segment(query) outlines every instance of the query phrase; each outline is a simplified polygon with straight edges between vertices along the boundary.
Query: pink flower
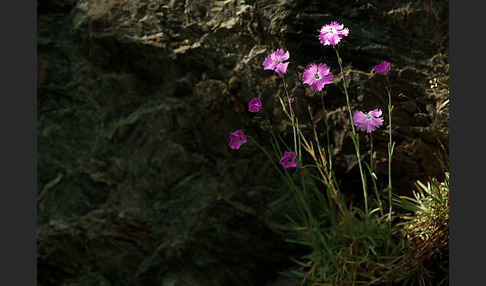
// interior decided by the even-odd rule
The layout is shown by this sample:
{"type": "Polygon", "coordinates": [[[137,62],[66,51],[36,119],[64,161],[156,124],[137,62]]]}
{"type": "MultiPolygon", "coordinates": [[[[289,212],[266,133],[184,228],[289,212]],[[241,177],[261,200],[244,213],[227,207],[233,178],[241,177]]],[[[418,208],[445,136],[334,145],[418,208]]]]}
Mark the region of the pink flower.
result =
{"type": "Polygon", "coordinates": [[[280,163],[284,168],[296,167],[296,154],[293,152],[289,152],[285,151],[284,154],[285,155],[281,158],[280,163]]]}
{"type": "Polygon", "coordinates": [[[304,72],[302,78],[302,82],[310,86],[313,91],[321,91],[325,85],[333,82],[333,76],[331,72],[329,67],[325,64],[321,64],[317,65],[312,63],[304,72]]]}
{"type": "Polygon", "coordinates": [[[247,139],[242,130],[237,130],[235,131],[230,133],[230,141],[229,145],[231,149],[236,150],[238,150],[243,144],[247,142],[247,139]]]}
{"type": "Polygon", "coordinates": [[[262,106],[262,102],[260,98],[256,97],[252,99],[251,99],[248,105],[248,108],[249,112],[259,112],[262,106]]]}
{"type": "Polygon", "coordinates": [[[355,112],[353,116],[353,120],[355,125],[362,131],[367,131],[365,132],[370,133],[372,132],[383,124],[383,118],[381,118],[382,112],[380,109],[375,109],[371,111],[370,111],[366,114],[360,111],[355,112]]]}
{"type": "Polygon", "coordinates": [[[280,77],[283,77],[286,72],[289,62],[284,62],[289,59],[289,51],[285,52],[281,49],[277,49],[279,50],[276,50],[272,53],[264,60],[263,64],[264,70],[272,70],[276,72],[280,77]]]}
{"type": "Polygon", "coordinates": [[[375,72],[384,76],[386,76],[390,70],[391,69],[391,65],[390,63],[386,61],[382,61],[382,62],[374,67],[375,72]]]}
{"type": "Polygon", "coordinates": [[[330,24],[328,24],[321,27],[319,31],[319,39],[321,44],[325,46],[330,45],[334,46],[338,44],[343,37],[348,36],[349,30],[348,28],[344,28],[344,25],[340,24],[334,21],[330,24]]]}
{"type": "Polygon", "coordinates": [[[294,98],[290,97],[288,100],[289,104],[292,104],[294,102],[294,98]]]}

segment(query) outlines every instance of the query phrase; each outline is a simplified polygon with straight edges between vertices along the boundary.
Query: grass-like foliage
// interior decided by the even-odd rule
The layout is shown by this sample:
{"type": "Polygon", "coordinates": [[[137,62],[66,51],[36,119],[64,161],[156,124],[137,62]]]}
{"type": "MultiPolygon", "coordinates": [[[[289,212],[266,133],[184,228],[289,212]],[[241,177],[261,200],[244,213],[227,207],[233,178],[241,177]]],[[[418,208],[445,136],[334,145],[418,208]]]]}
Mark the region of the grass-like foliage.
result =
{"type": "Polygon", "coordinates": [[[449,230],[449,174],[446,172],[444,181],[440,182],[434,178],[426,184],[417,181],[417,191],[414,192],[414,198],[406,197],[399,197],[395,199],[395,204],[411,213],[401,216],[403,222],[396,225],[401,227],[403,235],[407,240],[407,251],[403,254],[402,264],[410,269],[413,274],[408,277],[407,281],[420,286],[431,285],[448,285],[448,252],[449,230]]]}

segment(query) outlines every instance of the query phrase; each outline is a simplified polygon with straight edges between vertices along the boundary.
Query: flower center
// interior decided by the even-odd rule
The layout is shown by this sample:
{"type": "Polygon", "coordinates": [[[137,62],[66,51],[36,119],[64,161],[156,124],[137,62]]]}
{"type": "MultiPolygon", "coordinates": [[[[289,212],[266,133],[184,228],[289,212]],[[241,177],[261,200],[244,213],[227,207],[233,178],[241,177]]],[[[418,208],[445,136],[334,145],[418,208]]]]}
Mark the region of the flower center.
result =
{"type": "Polygon", "coordinates": [[[290,164],[292,161],[293,160],[289,157],[288,156],[287,160],[290,164]]]}
{"type": "Polygon", "coordinates": [[[371,115],[370,114],[366,114],[366,119],[367,121],[371,120],[371,115]]]}
{"type": "Polygon", "coordinates": [[[322,78],[320,73],[318,72],[314,74],[314,79],[316,80],[320,80],[322,78]]]}

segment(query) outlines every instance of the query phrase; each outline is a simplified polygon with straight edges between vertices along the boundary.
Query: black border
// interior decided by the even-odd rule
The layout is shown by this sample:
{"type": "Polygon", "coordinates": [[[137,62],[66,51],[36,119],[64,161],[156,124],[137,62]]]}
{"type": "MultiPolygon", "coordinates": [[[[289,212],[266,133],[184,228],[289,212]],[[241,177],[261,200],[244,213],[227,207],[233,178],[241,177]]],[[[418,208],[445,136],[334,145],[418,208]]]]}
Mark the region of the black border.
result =
{"type": "Polygon", "coordinates": [[[1,14],[0,25],[2,41],[1,48],[1,85],[2,83],[0,120],[1,132],[1,160],[2,170],[0,174],[2,188],[1,193],[0,221],[1,235],[0,249],[2,264],[0,275],[0,285],[37,285],[36,280],[36,208],[35,202],[37,190],[37,173],[36,98],[36,5],[36,1],[3,1],[0,7],[1,14]]]}
{"type": "Polygon", "coordinates": [[[486,252],[484,232],[484,214],[486,202],[486,189],[482,181],[485,177],[484,158],[483,128],[484,102],[485,94],[483,85],[485,81],[484,62],[486,47],[481,31],[484,26],[484,2],[480,1],[467,3],[453,0],[449,0],[449,40],[450,92],[451,115],[449,124],[451,185],[450,202],[450,236],[449,245],[450,249],[449,262],[450,285],[486,285],[484,276],[486,263],[486,252]],[[477,6],[472,6],[474,2],[477,6]]]}

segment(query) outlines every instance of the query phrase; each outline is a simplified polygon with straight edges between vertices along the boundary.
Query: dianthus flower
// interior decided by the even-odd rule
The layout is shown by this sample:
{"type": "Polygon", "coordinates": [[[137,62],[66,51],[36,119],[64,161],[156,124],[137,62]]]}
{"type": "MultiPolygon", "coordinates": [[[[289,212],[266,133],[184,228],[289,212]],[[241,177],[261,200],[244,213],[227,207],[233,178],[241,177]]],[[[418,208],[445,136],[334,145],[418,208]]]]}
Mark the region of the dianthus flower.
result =
{"type": "Polygon", "coordinates": [[[386,61],[382,61],[382,62],[374,67],[375,72],[384,76],[386,76],[390,70],[391,69],[391,65],[390,63],[386,61]]]}
{"type": "Polygon", "coordinates": [[[332,83],[333,79],[333,76],[331,72],[329,67],[325,64],[311,64],[304,72],[302,78],[302,82],[310,86],[313,91],[321,91],[326,84],[332,83]]]}
{"type": "Polygon", "coordinates": [[[287,51],[285,52],[281,49],[277,49],[279,50],[276,50],[272,53],[264,60],[263,64],[264,70],[272,70],[276,72],[280,77],[283,77],[286,72],[289,62],[284,62],[289,59],[289,52],[287,51]]]}
{"type": "Polygon", "coordinates": [[[340,24],[334,21],[330,24],[329,24],[322,26],[319,30],[319,39],[321,44],[325,46],[330,45],[334,46],[338,44],[343,37],[348,36],[349,30],[348,28],[344,28],[344,25],[340,24]]]}
{"type": "Polygon", "coordinates": [[[243,144],[247,142],[247,139],[242,130],[237,130],[235,131],[230,133],[230,141],[229,145],[231,149],[236,150],[238,150],[243,144]]]}
{"type": "Polygon", "coordinates": [[[248,105],[248,111],[251,112],[259,112],[262,107],[262,102],[260,98],[256,97],[252,99],[251,99],[248,105]]]}
{"type": "Polygon", "coordinates": [[[296,167],[296,154],[293,152],[289,152],[285,151],[284,154],[285,155],[281,158],[280,163],[284,168],[296,167]]]}
{"type": "Polygon", "coordinates": [[[372,132],[383,124],[382,111],[379,109],[375,109],[371,111],[370,111],[366,114],[360,111],[355,112],[353,116],[353,120],[355,125],[362,131],[367,131],[365,132],[370,133],[372,132]]]}
{"type": "Polygon", "coordinates": [[[294,102],[294,98],[290,97],[288,100],[289,104],[292,104],[294,102]]]}

